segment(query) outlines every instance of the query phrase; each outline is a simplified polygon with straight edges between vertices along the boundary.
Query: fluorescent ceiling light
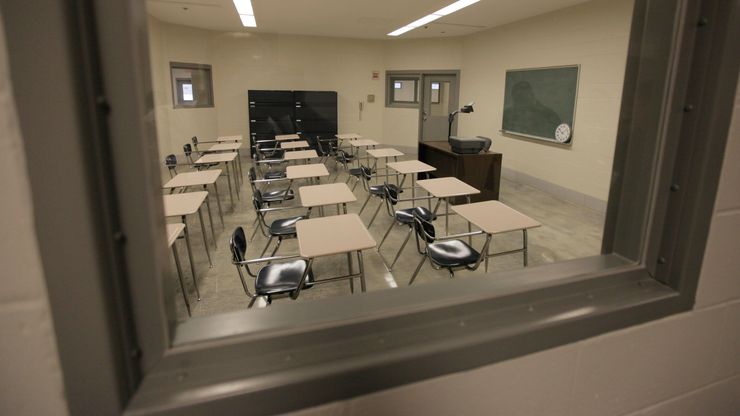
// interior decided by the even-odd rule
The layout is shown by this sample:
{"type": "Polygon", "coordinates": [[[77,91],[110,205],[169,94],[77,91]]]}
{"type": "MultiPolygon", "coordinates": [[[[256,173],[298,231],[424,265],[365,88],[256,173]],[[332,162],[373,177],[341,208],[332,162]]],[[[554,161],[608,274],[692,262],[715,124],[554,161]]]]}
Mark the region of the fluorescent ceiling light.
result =
{"type": "Polygon", "coordinates": [[[455,12],[461,9],[469,6],[473,4],[478,2],[480,0],[460,0],[456,2],[437,11],[433,13],[438,15],[445,16],[455,12]]]}
{"type": "Polygon", "coordinates": [[[243,26],[248,27],[257,27],[256,20],[254,14],[253,8],[250,0],[233,0],[235,6],[241,20],[243,26]]]}
{"type": "Polygon", "coordinates": [[[416,28],[414,27],[419,27],[438,19],[442,17],[444,17],[440,15],[430,14],[407,25],[409,27],[416,28]]]}
{"type": "Polygon", "coordinates": [[[251,15],[249,15],[239,14],[240,18],[243,25],[243,26],[248,27],[257,27],[255,16],[251,15]]]}
{"type": "Polygon", "coordinates": [[[249,15],[254,16],[253,8],[251,2],[251,0],[233,0],[233,2],[239,15],[249,15]]]}
{"type": "Polygon", "coordinates": [[[392,32],[388,33],[388,36],[398,36],[409,31],[414,29],[414,27],[409,26],[405,26],[403,27],[398,29],[392,32]]]}
{"type": "Polygon", "coordinates": [[[458,1],[447,6],[435,12],[421,18],[407,25],[387,34],[389,36],[398,36],[415,28],[423,26],[433,21],[476,3],[481,0],[458,0],[458,1]]]}

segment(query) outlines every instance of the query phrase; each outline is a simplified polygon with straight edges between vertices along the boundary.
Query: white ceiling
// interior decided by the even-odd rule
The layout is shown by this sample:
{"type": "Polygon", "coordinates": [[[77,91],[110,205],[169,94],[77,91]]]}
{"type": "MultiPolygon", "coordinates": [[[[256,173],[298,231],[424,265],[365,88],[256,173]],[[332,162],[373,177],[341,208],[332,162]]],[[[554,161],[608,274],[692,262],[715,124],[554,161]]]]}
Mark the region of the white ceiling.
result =
{"type": "MultiPolygon", "coordinates": [[[[385,34],[454,2],[454,0],[252,0],[258,28],[243,28],[235,9],[232,0],[147,0],[148,11],[151,15],[165,22],[218,31],[234,31],[374,39],[392,39],[385,34]]],[[[466,35],[488,28],[509,23],[588,1],[584,0],[482,0],[477,3],[429,24],[426,28],[418,28],[404,34],[398,39],[441,37],[466,35]]]]}

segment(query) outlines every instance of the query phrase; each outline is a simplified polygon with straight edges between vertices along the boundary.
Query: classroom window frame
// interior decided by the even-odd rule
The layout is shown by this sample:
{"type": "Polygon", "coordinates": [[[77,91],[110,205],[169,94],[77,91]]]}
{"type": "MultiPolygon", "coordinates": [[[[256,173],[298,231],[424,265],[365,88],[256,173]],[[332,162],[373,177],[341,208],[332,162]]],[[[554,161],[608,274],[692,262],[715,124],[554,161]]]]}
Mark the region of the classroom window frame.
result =
{"type": "Polygon", "coordinates": [[[420,104],[420,92],[421,74],[410,74],[404,71],[386,71],[386,107],[395,108],[419,108],[420,104]],[[414,101],[399,101],[395,100],[395,82],[412,81],[414,84],[414,101]]]}
{"type": "Polygon", "coordinates": [[[172,91],[173,109],[198,108],[210,108],[215,107],[215,100],[213,88],[212,67],[210,64],[204,64],[181,62],[169,62],[170,84],[172,91]],[[204,103],[198,103],[198,98],[196,94],[195,82],[190,82],[193,87],[194,103],[186,103],[182,98],[182,92],[179,88],[181,79],[176,78],[174,71],[180,69],[204,71],[207,73],[207,78],[206,87],[209,94],[209,100],[204,103]]]}
{"type": "Polygon", "coordinates": [[[502,279],[461,279],[454,284],[428,284],[408,289],[391,290],[335,299],[256,313],[261,317],[248,328],[241,312],[222,315],[217,328],[213,317],[194,319],[178,326],[171,318],[172,302],[161,303],[163,288],[155,277],[167,272],[158,157],[151,153],[154,132],[146,34],[144,2],[82,2],[47,0],[32,17],[17,1],[1,0],[16,101],[28,163],[37,230],[70,412],[76,414],[128,414],[231,413],[246,409],[258,414],[285,412],[490,364],[692,309],[733,107],[740,53],[731,41],[740,37],[737,2],[679,0],[636,0],[602,255],[509,273],[518,284],[502,279]],[[68,105],[33,99],[48,93],[50,87],[68,88],[70,93],[56,95],[68,105]],[[31,66],[40,51],[52,51],[49,41],[65,52],[45,55],[47,66],[31,66]],[[65,171],[65,182],[48,181],[49,174],[65,171]],[[46,151],[51,136],[58,145],[53,155],[46,151]],[[69,226],[74,225],[76,245],[69,245],[69,226]],[[303,306],[300,316],[285,312],[303,306]],[[274,329],[279,322],[297,325],[274,329]]]}

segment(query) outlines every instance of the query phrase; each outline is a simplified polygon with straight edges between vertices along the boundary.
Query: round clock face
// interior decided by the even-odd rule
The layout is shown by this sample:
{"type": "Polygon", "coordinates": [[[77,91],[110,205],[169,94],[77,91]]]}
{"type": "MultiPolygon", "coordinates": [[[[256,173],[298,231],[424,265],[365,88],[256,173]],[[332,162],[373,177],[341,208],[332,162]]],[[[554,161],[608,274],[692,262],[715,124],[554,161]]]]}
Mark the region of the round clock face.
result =
{"type": "Polygon", "coordinates": [[[565,123],[558,125],[555,131],[555,140],[561,143],[565,143],[569,141],[571,134],[571,130],[569,125],[565,123]]]}

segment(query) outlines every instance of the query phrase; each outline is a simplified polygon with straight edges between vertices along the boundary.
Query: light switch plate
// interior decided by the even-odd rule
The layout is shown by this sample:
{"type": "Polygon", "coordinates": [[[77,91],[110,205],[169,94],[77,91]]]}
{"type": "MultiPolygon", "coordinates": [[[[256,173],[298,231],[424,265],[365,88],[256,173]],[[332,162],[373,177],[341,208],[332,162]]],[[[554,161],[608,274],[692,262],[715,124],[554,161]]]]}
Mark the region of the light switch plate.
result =
{"type": "Polygon", "coordinates": [[[375,100],[375,95],[373,94],[369,95],[367,95],[367,102],[369,103],[373,103],[375,100]]]}

